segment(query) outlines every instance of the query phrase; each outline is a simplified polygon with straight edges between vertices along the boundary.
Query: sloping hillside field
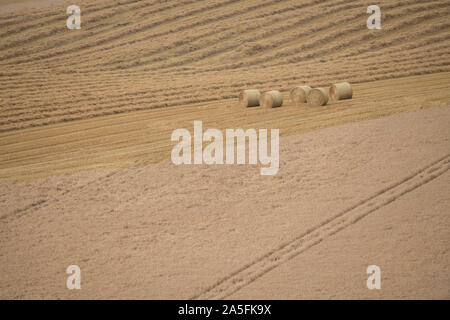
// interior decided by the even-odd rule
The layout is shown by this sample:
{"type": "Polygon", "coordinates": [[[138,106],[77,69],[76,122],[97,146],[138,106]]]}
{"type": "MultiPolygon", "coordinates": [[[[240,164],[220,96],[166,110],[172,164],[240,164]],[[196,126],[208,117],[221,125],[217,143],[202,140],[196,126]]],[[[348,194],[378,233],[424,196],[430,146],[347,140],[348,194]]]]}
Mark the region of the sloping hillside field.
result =
{"type": "Polygon", "coordinates": [[[429,298],[450,299],[450,200],[448,196],[450,177],[450,0],[379,0],[372,2],[360,0],[58,0],[22,1],[0,0],[0,257],[0,299],[46,298],[295,299],[320,298],[392,299],[429,298]],[[260,175],[261,163],[199,164],[193,154],[193,164],[174,165],[173,150],[177,143],[172,136],[177,129],[188,129],[196,152],[194,123],[202,122],[202,133],[211,128],[224,134],[230,129],[279,130],[279,167],[274,175],[260,175]],[[323,107],[292,103],[289,90],[297,86],[328,87],[343,81],[351,83],[352,99],[331,100],[323,107]],[[243,107],[237,99],[243,89],[279,90],[284,98],[281,108],[243,107]],[[82,290],[66,289],[67,266],[78,265],[83,274],[82,290]],[[374,264],[382,270],[381,288],[368,288],[366,268],[374,264]],[[369,29],[367,8],[373,4],[381,9],[380,28],[369,29]],[[80,7],[81,28],[68,29],[69,5],[80,7]]]}

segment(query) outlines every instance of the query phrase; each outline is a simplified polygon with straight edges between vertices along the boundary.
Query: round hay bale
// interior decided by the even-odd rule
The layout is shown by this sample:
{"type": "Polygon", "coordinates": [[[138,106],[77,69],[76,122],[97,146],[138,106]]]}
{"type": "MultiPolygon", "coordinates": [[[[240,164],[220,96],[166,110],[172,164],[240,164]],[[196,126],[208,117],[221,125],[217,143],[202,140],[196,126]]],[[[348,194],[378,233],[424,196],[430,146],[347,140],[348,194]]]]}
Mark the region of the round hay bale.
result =
{"type": "Polygon", "coordinates": [[[346,82],[341,82],[343,83],[338,83],[331,86],[330,89],[330,95],[331,99],[336,101],[346,99],[351,99],[352,97],[352,88],[350,83],[346,82]]]}
{"type": "Polygon", "coordinates": [[[307,97],[307,103],[312,106],[323,106],[327,104],[329,99],[328,93],[326,89],[322,88],[313,88],[309,93],[307,97]]]}
{"type": "Polygon", "coordinates": [[[269,91],[262,94],[260,98],[260,105],[265,108],[272,108],[281,107],[283,102],[283,98],[281,93],[279,91],[273,90],[274,91],[269,91]]]}
{"type": "Polygon", "coordinates": [[[306,103],[307,99],[307,96],[311,89],[311,87],[307,86],[298,86],[290,90],[290,97],[291,101],[294,105],[298,105],[306,103]]]}
{"type": "Polygon", "coordinates": [[[252,107],[259,106],[260,102],[260,91],[256,89],[251,89],[247,90],[242,90],[239,95],[239,103],[244,107],[252,107]]]}

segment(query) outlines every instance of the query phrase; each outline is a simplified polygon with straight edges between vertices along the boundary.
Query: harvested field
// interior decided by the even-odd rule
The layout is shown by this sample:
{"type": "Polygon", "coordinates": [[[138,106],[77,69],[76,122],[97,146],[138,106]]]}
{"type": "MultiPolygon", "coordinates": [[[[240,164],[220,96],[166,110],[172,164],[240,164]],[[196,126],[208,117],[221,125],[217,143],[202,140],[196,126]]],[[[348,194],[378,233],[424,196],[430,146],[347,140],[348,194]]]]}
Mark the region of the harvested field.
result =
{"type": "MultiPolygon", "coordinates": [[[[444,191],[449,184],[450,30],[450,1],[377,0],[382,12],[382,30],[367,30],[366,0],[144,0],[79,0],[82,21],[80,30],[66,29],[66,7],[74,3],[64,0],[0,0],[0,298],[262,298],[449,298],[448,214],[449,200],[444,191]],[[203,121],[203,129],[280,129],[280,170],[275,176],[261,177],[255,165],[174,166],[170,161],[172,132],[180,127],[193,131],[194,120],[203,121]],[[321,108],[291,101],[290,92],[295,87],[327,88],[342,81],[351,83],[352,99],[331,99],[321,108]],[[280,91],[284,100],[281,108],[243,107],[238,95],[244,90],[280,91]],[[386,271],[385,289],[375,293],[364,288],[365,268],[376,259],[386,271]],[[68,264],[78,264],[85,274],[82,290],[68,291],[64,286],[68,264]],[[314,272],[317,267],[328,280],[335,269],[338,275],[330,288],[314,272]],[[408,281],[401,273],[408,272],[422,283],[408,281]],[[439,273],[434,277],[422,275],[432,270],[439,273]],[[414,256],[410,243],[419,248],[414,256]],[[104,282],[114,276],[118,283],[104,282]],[[394,260],[393,252],[404,260],[394,260]]],[[[250,104],[260,103],[255,93],[250,104]]]]}
{"type": "Polygon", "coordinates": [[[344,123],[376,118],[396,113],[450,105],[450,72],[437,74],[365,83],[354,85],[354,99],[332,102],[323,108],[293,106],[288,97],[288,92],[284,92],[284,104],[282,108],[269,109],[253,108],[242,108],[238,103],[236,97],[215,102],[206,102],[183,106],[130,113],[8,132],[0,133],[0,180],[30,180],[56,174],[102,168],[113,168],[154,163],[170,158],[170,151],[174,144],[169,138],[175,128],[186,128],[193,131],[193,120],[202,120],[205,128],[210,127],[221,129],[230,128],[279,128],[282,136],[306,132],[344,123]]]}
{"type": "Polygon", "coordinates": [[[65,7],[61,3],[12,17],[5,13],[0,37],[0,80],[2,84],[0,95],[1,106],[0,132],[126,113],[141,110],[194,104],[203,102],[211,103],[234,97],[241,88],[256,87],[263,91],[274,90],[286,91],[306,80],[311,87],[325,86],[345,80],[354,83],[450,71],[449,22],[450,5],[448,1],[379,1],[384,10],[383,29],[376,33],[366,29],[366,1],[328,1],[308,0],[303,2],[278,0],[232,0],[198,1],[186,0],[174,2],[146,1],[125,1],[118,5],[105,0],[82,1],[78,2],[82,10],[82,30],[69,31],[64,27],[65,7]]]}

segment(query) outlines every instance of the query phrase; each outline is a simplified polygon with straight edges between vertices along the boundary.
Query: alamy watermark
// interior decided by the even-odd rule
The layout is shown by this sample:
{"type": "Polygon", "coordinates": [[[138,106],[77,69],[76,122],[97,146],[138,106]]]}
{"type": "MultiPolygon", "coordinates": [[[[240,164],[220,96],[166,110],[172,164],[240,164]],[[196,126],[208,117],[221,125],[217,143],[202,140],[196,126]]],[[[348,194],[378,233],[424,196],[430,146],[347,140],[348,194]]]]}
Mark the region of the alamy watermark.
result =
{"type": "MultiPolygon", "coordinates": [[[[71,30],[77,29],[81,29],[81,10],[79,6],[75,5],[69,5],[66,10],[66,14],[70,15],[66,21],[67,28],[71,30]]],[[[371,5],[367,7],[366,13],[372,15],[368,17],[366,24],[367,24],[367,28],[372,30],[375,29],[381,29],[381,10],[379,6],[375,5],[371,5]]]]}
{"type": "Polygon", "coordinates": [[[225,129],[225,140],[222,131],[217,129],[211,128],[203,132],[203,126],[202,121],[194,121],[194,133],[193,140],[190,132],[186,129],[178,129],[174,130],[171,136],[171,140],[178,142],[171,151],[171,160],[175,165],[186,164],[205,164],[209,165],[216,164],[246,164],[246,150],[248,149],[248,164],[257,164],[259,155],[259,161],[262,167],[260,170],[261,175],[274,175],[278,172],[279,166],[279,129],[270,129],[270,155],[268,148],[268,129],[259,129],[259,133],[254,129],[225,129]],[[203,142],[209,142],[204,149],[203,142]],[[236,143],[236,157],[235,154],[235,141],[236,143]],[[192,150],[192,139],[193,141],[193,153],[192,150]],[[248,139],[248,148],[246,142],[248,139]]]}
{"type": "Polygon", "coordinates": [[[66,25],[69,30],[80,29],[81,29],[81,11],[79,6],[75,5],[69,5],[66,10],[66,14],[71,15],[67,18],[66,22],[66,25]]]}
{"type": "Polygon", "coordinates": [[[378,30],[381,29],[381,10],[379,6],[375,5],[370,5],[367,9],[367,14],[371,14],[372,15],[368,17],[367,22],[367,28],[371,30],[376,29],[378,30]]]}
{"type": "Polygon", "coordinates": [[[70,290],[77,289],[81,289],[81,270],[79,266],[75,265],[71,265],[67,267],[66,272],[66,273],[70,275],[67,277],[66,283],[66,287],[70,290]]]}
{"type": "Polygon", "coordinates": [[[366,271],[369,276],[366,282],[366,285],[369,290],[373,290],[375,289],[380,290],[381,288],[381,270],[379,266],[375,265],[372,265],[368,266],[366,271]]]}

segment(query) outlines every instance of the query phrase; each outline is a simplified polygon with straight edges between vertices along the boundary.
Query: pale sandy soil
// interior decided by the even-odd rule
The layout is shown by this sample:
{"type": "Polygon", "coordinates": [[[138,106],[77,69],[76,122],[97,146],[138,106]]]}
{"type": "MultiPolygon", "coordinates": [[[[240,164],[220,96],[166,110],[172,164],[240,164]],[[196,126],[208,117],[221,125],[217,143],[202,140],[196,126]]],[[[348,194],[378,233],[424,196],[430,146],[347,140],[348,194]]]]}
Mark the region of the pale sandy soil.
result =
{"type": "Polygon", "coordinates": [[[273,177],[261,176],[256,166],[188,166],[176,167],[167,161],[135,169],[121,169],[87,177],[82,175],[56,177],[28,184],[2,183],[0,191],[2,201],[9,209],[2,217],[1,232],[0,298],[9,298],[310,298],[449,298],[449,196],[450,107],[438,107],[430,109],[334,127],[281,139],[280,172],[273,177]],[[370,264],[380,265],[383,274],[382,291],[375,292],[365,289],[365,268],[370,264]],[[82,289],[76,292],[65,289],[66,266],[78,264],[82,271],[82,289]],[[14,192],[29,191],[28,203],[19,202],[14,192]]]}
{"type": "Polygon", "coordinates": [[[448,171],[432,181],[401,197],[339,233],[326,239],[321,243],[269,272],[228,298],[233,299],[315,299],[450,299],[450,256],[449,247],[450,243],[449,228],[450,197],[448,192],[450,185],[450,175],[448,171]],[[364,272],[368,266],[375,264],[381,268],[381,290],[368,290],[366,284],[368,275],[364,272]]]}

